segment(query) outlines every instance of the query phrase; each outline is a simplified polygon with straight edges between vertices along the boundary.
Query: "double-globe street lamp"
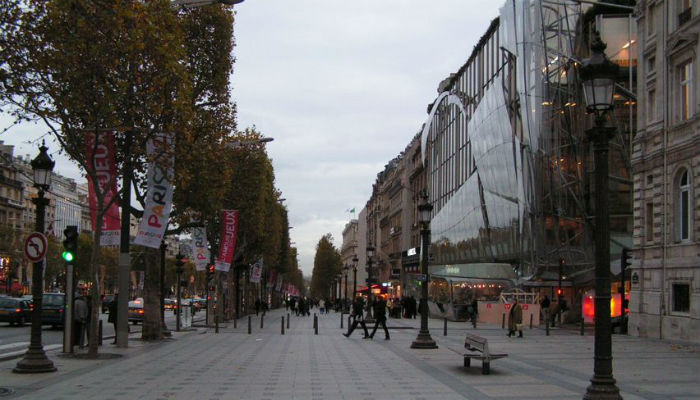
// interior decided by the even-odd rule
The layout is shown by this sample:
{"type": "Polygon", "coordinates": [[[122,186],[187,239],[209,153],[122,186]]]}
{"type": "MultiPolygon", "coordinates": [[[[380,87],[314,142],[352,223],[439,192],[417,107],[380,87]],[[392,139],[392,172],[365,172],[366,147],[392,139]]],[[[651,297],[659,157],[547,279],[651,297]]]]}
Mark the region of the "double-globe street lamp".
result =
{"type": "Polygon", "coordinates": [[[610,247],[608,191],[609,169],[608,161],[609,139],[615,134],[615,128],[605,126],[605,115],[614,105],[614,88],[618,67],[607,58],[604,53],[606,46],[601,40],[599,32],[595,32],[591,47],[591,57],[583,61],[579,70],[583,85],[588,111],[595,114],[595,126],[587,131],[588,138],[593,142],[595,173],[595,323],[594,352],[594,374],[584,396],[584,400],[620,400],[621,396],[612,373],[612,350],[610,304],[611,289],[610,274],[610,247]]]}
{"type": "Polygon", "coordinates": [[[367,280],[366,280],[368,292],[368,300],[366,320],[368,322],[374,322],[373,318],[372,309],[373,298],[372,287],[373,281],[372,272],[372,268],[373,258],[375,253],[375,249],[373,246],[369,246],[366,248],[367,262],[367,280]]]}
{"type": "MultiPolygon", "coordinates": [[[[43,268],[44,260],[33,263],[32,276],[32,294],[33,300],[32,321],[29,347],[22,360],[18,362],[12,372],[19,373],[31,373],[54,372],[56,368],[51,360],[46,355],[42,343],[41,320],[43,293],[43,268]]],[[[38,191],[38,196],[31,201],[36,205],[36,222],[35,231],[43,234],[45,229],[45,207],[49,204],[49,200],[43,196],[50,186],[52,173],[55,163],[49,156],[44,142],[42,142],[39,155],[30,162],[33,172],[33,182],[38,191]]],[[[68,292],[66,296],[72,295],[68,292]]]]}
{"type": "Polygon", "coordinates": [[[344,312],[347,311],[348,305],[347,291],[348,287],[348,275],[349,265],[345,264],[344,269],[343,267],[345,280],[344,289],[344,294],[342,311],[344,312]]]}
{"type": "Polygon", "coordinates": [[[353,290],[352,301],[354,302],[356,296],[357,286],[357,267],[359,259],[358,259],[357,255],[354,255],[352,260],[353,262],[353,267],[352,265],[353,273],[353,290]]]}
{"type": "Polygon", "coordinates": [[[421,254],[420,264],[421,268],[421,297],[420,301],[421,327],[416,339],[412,343],[410,347],[416,349],[438,349],[437,345],[430,335],[428,327],[428,302],[427,304],[429,276],[428,271],[430,236],[431,236],[430,225],[431,214],[433,207],[429,200],[427,193],[423,195],[422,203],[417,206],[421,228],[421,254]]]}

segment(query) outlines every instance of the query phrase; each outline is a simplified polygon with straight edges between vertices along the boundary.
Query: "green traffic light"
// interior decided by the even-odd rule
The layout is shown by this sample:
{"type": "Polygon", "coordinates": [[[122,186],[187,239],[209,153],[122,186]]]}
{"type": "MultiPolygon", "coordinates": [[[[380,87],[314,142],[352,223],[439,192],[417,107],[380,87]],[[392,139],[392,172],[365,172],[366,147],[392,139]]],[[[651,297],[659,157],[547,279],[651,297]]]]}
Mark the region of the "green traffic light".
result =
{"type": "Polygon", "coordinates": [[[68,251],[64,251],[62,254],[62,258],[67,262],[72,262],[74,259],[74,255],[73,253],[68,251]]]}

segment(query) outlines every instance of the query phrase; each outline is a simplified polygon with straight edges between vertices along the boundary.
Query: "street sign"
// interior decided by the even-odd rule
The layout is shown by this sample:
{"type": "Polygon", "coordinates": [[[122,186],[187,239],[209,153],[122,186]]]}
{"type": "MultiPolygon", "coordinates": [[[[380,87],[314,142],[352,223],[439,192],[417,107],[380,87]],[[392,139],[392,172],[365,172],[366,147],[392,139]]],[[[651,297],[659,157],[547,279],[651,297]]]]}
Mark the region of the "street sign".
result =
{"type": "Polygon", "coordinates": [[[24,251],[27,258],[32,262],[38,262],[44,259],[47,250],[48,244],[46,237],[42,233],[38,232],[32,232],[27,238],[25,242],[24,251]]]}
{"type": "Polygon", "coordinates": [[[427,275],[425,274],[416,274],[416,280],[423,282],[426,282],[427,280],[427,275]]]}

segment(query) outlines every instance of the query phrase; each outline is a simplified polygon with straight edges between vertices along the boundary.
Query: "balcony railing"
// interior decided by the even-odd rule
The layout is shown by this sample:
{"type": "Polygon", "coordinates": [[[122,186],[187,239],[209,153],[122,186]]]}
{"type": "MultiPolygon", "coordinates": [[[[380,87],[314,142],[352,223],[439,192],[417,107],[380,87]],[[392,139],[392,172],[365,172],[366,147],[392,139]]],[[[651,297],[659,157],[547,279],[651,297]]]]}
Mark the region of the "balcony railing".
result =
{"type": "Polygon", "coordinates": [[[683,25],[691,19],[692,13],[692,9],[693,8],[689,7],[688,8],[679,14],[678,15],[679,27],[683,25]]]}

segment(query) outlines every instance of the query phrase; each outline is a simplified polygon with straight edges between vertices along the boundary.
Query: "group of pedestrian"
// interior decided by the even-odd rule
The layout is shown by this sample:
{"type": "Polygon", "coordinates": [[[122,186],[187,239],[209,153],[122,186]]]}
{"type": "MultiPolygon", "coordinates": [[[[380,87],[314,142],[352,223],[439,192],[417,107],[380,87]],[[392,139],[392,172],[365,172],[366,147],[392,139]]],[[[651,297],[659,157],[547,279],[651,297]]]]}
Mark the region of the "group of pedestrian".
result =
{"type": "Polygon", "coordinates": [[[287,304],[288,308],[291,308],[292,312],[294,312],[296,316],[310,316],[310,310],[313,306],[312,300],[305,297],[295,298],[293,297],[288,300],[287,304]]]}
{"type": "Polygon", "coordinates": [[[386,323],[387,318],[386,313],[387,305],[385,300],[381,297],[375,298],[372,304],[372,310],[374,314],[375,323],[372,332],[369,334],[366,324],[364,315],[365,305],[364,299],[361,297],[356,297],[352,305],[352,314],[353,322],[349,327],[348,332],[343,334],[345,337],[349,337],[359,324],[363,328],[364,334],[363,339],[372,339],[380,325],[383,329],[385,333],[385,340],[390,340],[389,332],[386,323]]]}
{"type": "Polygon", "coordinates": [[[417,302],[414,296],[403,296],[400,302],[401,306],[403,310],[403,318],[416,318],[417,314],[417,302]]]}

